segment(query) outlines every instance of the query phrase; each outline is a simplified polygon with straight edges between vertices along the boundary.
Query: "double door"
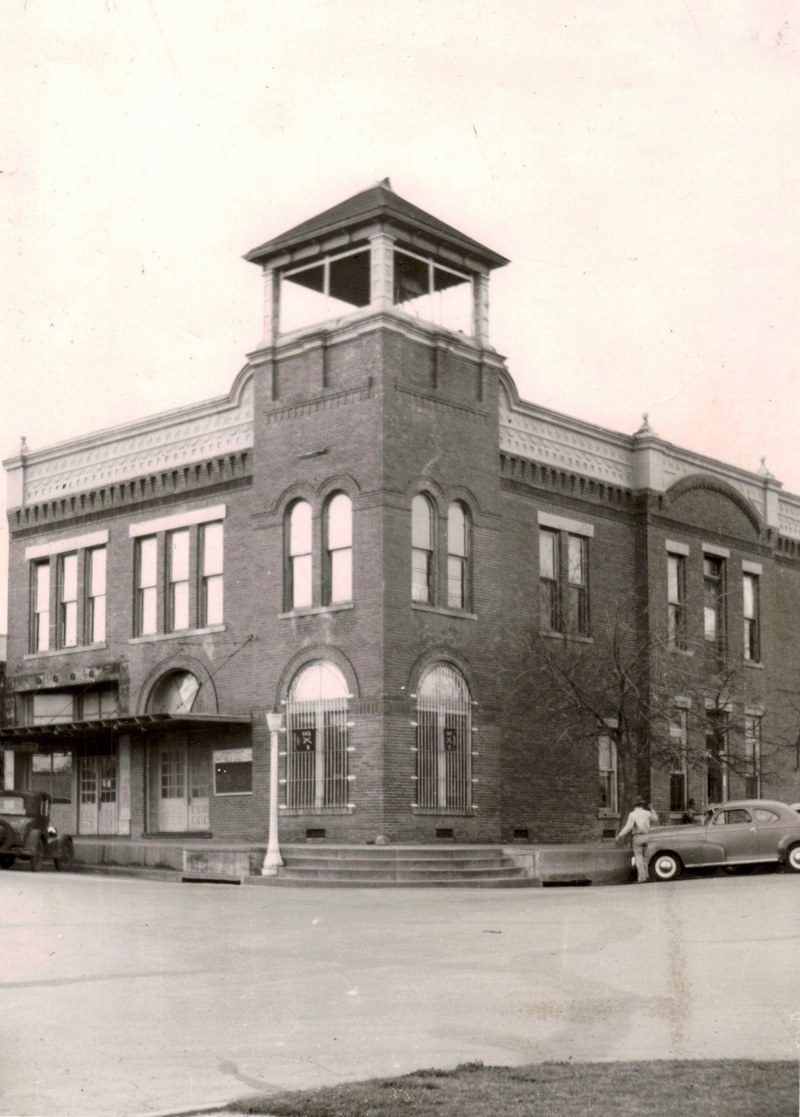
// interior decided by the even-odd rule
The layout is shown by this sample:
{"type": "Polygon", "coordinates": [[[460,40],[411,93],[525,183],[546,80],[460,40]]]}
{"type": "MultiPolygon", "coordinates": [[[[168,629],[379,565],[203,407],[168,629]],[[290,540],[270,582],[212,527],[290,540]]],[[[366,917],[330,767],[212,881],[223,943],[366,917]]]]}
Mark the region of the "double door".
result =
{"type": "Polygon", "coordinates": [[[107,834],[116,834],[118,830],[118,764],[116,755],[84,756],[79,762],[78,795],[78,833],[82,835],[107,834]]]}
{"type": "Polygon", "coordinates": [[[156,828],[161,833],[181,833],[209,830],[209,805],[210,759],[208,748],[202,747],[189,748],[185,742],[168,738],[155,749],[155,763],[151,771],[153,775],[153,796],[155,800],[156,828]]]}

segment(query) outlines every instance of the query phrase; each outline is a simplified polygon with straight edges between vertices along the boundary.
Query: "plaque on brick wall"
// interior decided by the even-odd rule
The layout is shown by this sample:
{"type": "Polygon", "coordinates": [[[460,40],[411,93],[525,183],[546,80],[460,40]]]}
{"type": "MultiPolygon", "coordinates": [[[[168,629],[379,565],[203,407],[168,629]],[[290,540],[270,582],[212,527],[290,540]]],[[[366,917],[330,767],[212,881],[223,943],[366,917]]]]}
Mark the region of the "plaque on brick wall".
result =
{"type": "Polygon", "coordinates": [[[312,753],[316,751],[316,728],[294,728],[292,732],[293,747],[295,752],[312,753]]]}

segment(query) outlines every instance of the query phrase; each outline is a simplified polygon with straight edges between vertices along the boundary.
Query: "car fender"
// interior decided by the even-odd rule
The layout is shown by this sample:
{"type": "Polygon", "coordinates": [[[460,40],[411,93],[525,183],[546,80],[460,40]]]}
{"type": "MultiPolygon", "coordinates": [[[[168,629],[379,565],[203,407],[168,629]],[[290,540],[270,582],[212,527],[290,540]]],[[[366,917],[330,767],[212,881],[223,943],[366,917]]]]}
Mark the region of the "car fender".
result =
{"type": "Polygon", "coordinates": [[[800,842],[800,832],[791,834],[785,835],[778,841],[777,850],[779,860],[783,861],[790,847],[800,842]]]}
{"type": "Polygon", "coordinates": [[[42,831],[37,828],[32,827],[28,832],[25,838],[23,846],[23,852],[27,855],[32,855],[36,850],[42,840],[42,831]]]}
{"type": "Polygon", "coordinates": [[[707,864],[718,864],[726,861],[725,853],[721,846],[708,840],[704,834],[696,831],[687,834],[686,829],[677,827],[668,829],[651,831],[651,836],[647,843],[647,854],[649,858],[660,852],[669,851],[678,855],[686,866],[695,866],[707,864]]]}

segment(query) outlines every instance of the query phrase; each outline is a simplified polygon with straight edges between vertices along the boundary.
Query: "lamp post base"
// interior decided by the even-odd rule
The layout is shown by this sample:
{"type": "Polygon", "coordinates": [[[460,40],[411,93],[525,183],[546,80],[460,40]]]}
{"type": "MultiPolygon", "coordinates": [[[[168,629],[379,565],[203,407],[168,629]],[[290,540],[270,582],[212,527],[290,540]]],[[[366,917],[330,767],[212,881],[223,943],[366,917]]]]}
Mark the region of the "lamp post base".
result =
{"type": "Polygon", "coordinates": [[[261,871],[261,876],[276,876],[279,868],[283,867],[284,863],[279,852],[268,850],[264,859],[261,871]]]}

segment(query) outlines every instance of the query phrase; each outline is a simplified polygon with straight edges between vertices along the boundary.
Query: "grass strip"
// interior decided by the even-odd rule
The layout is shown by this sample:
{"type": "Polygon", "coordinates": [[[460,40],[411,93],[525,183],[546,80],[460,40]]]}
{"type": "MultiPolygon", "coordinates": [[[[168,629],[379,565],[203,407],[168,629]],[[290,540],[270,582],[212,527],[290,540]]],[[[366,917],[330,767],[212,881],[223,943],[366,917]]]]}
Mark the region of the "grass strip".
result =
{"type": "Polygon", "coordinates": [[[228,1107],[238,1113],[276,1117],[442,1117],[629,1117],[647,1113],[651,1117],[685,1117],[693,1113],[723,1114],[727,1117],[798,1117],[800,1090],[797,1061],[763,1062],[744,1060],[689,1061],[691,1060],[593,1063],[550,1062],[519,1067],[487,1066],[480,1062],[462,1064],[451,1070],[425,1069],[401,1076],[249,1098],[228,1107]]]}

